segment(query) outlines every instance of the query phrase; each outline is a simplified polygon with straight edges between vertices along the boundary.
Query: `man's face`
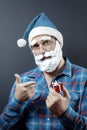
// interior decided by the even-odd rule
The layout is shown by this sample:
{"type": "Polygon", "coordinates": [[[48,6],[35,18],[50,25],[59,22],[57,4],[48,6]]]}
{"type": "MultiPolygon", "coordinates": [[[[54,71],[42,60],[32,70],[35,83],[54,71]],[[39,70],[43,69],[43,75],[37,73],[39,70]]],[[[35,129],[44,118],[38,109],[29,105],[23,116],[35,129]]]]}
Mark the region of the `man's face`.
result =
{"type": "Polygon", "coordinates": [[[38,36],[33,39],[31,45],[32,43],[31,49],[32,47],[32,51],[34,55],[35,61],[38,66],[41,70],[42,71],[50,72],[54,71],[57,67],[61,59],[62,54],[59,42],[53,37],[46,35],[40,35],[42,36],[38,36]]]}
{"type": "Polygon", "coordinates": [[[41,54],[44,54],[46,52],[51,52],[49,51],[54,50],[56,43],[56,39],[50,36],[46,35],[40,35],[42,36],[38,36],[33,39],[32,42],[33,45],[31,47],[35,55],[37,56],[41,54]]]}

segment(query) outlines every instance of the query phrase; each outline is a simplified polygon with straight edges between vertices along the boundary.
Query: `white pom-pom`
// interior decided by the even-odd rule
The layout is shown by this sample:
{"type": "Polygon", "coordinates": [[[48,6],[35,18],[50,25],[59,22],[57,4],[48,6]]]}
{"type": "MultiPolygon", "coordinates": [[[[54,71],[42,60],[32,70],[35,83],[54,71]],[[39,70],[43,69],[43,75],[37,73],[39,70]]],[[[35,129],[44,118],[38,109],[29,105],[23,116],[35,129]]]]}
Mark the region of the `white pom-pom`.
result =
{"type": "Polygon", "coordinates": [[[19,39],[17,42],[18,47],[22,47],[26,46],[27,41],[24,39],[19,39]]]}

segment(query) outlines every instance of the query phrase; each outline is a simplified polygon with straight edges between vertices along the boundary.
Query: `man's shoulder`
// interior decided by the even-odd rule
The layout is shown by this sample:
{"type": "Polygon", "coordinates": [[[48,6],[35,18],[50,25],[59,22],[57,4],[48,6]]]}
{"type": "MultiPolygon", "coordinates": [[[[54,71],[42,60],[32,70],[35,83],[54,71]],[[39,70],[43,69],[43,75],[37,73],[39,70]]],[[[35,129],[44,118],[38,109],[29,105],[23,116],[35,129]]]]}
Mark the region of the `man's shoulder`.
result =
{"type": "Polygon", "coordinates": [[[80,70],[87,71],[87,68],[76,64],[72,64],[73,68],[78,69],[76,70],[80,70]]]}
{"type": "Polygon", "coordinates": [[[85,67],[74,64],[72,64],[72,68],[73,72],[78,73],[81,75],[82,74],[86,75],[87,77],[87,68],[85,68],[85,67]]]}
{"type": "Polygon", "coordinates": [[[69,68],[71,72],[75,74],[81,73],[85,73],[87,76],[87,68],[79,65],[78,64],[74,64],[71,62],[70,61],[67,57],[66,60],[66,69],[67,67],[69,71],[69,68]]]}
{"type": "Polygon", "coordinates": [[[31,76],[31,77],[35,76],[40,73],[40,71],[38,67],[37,67],[33,69],[32,69],[21,74],[21,77],[27,76],[31,76]]]}

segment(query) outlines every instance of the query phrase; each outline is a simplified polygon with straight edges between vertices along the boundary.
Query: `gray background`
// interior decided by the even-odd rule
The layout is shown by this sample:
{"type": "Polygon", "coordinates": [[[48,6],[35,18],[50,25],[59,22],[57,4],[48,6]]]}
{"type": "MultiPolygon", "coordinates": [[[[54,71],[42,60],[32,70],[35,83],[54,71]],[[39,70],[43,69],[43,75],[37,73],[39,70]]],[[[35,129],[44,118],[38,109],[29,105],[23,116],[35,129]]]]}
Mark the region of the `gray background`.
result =
{"type": "Polygon", "coordinates": [[[63,49],[64,51],[64,55],[68,56],[72,63],[74,63],[84,67],[87,67],[87,58],[86,60],[87,52],[87,0],[0,0],[0,114],[7,103],[8,98],[10,91],[11,88],[15,80],[14,74],[17,73],[21,74],[22,73],[27,71],[30,69],[34,68],[35,66],[34,60],[29,48],[28,49],[28,44],[25,48],[19,49],[21,48],[18,48],[16,43],[17,39],[21,38],[25,30],[29,23],[37,14],[41,12],[45,12],[48,16],[54,23],[56,25],[63,35],[64,39],[64,45],[63,49]]]}

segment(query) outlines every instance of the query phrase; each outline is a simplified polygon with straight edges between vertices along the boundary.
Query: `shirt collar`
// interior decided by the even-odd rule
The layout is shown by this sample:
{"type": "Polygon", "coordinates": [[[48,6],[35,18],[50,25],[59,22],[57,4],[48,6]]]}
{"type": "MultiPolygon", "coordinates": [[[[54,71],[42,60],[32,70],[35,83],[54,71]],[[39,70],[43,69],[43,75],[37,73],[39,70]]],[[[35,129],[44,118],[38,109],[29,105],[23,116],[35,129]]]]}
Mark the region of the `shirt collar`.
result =
{"type": "Polygon", "coordinates": [[[65,57],[64,60],[65,58],[65,65],[63,71],[60,73],[63,74],[69,77],[72,77],[72,65],[69,60],[69,59],[65,57]]]}

